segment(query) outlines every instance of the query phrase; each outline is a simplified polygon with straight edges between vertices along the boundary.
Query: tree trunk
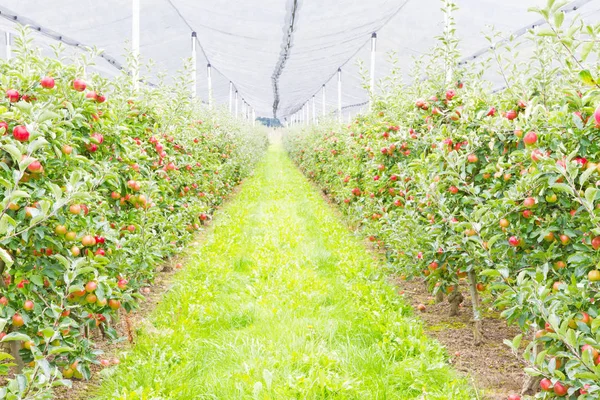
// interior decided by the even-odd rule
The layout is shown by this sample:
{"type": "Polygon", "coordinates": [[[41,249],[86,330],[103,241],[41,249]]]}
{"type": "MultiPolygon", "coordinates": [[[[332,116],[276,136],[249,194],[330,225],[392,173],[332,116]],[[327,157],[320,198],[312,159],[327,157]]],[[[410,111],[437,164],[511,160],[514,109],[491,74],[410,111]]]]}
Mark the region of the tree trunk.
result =
{"type": "MultiPolygon", "coordinates": [[[[528,376],[523,385],[521,391],[521,395],[526,396],[524,395],[534,396],[538,391],[540,382],[543,377],[528,376]]],[[[532,350],[536,355],[543,351],[543,347],[538,343],[532,350]]],[[[532,340],[535,340],[535,331],[531,334],[534,336],[532,340]]]]}
{"type": "Polygon", "coordinates": [[[472,299],[473,316],[474,324],[473,328],[474,340],[474,345],[477,346],[481,345],[483,343],[482,322],[480,307],[480,301],[478,292],[476,288],[477,282],[475,272],[471,270],[468,274],[469,279],[470,283],[470,292],[472,299]]]}
{"type": "Polygon", "coordinates": [[[444,292],[443,294],[442,290],[438,290],[438,291],[435,298],[436,304],[442,303],[444,300],[444,292]]]}
{"type": "Polygon", "coordinates": [[[21,342],[19,341],[11,341],[10,344],[10,352],[13,357],[14,357],[14,361],[16,365],[16,373],[18,374],[22,372],[24,365],[24,363],[19,353],[19,351],[21,346],[21,342]]]}
{"type": "Polygon", "coordinates": [[[5,266],[5,262],[2,260],[0,260],[0,288],[1,288],[5,289],[6,287],[3,274],[4,274],[5,266]]]}
{"type": "Polygon", "coordinates": [[[450,305],[450,316],[455,316],[459,315],[459,307],[462,302],[463,302],[464,298],[464,296],[457,290],[454,292],[450,293],[448,297],[448,301],[450,305]]]}

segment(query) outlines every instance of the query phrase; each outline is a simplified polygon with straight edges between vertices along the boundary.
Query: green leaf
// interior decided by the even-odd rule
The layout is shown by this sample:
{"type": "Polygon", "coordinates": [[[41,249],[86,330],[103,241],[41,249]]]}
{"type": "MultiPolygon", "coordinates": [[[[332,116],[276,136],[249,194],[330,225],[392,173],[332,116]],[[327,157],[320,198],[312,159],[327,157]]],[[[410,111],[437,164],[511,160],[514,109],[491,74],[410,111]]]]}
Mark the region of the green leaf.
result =
{"type": "Polygon", "coordinates": [[[598,379],[600,376],[591,372],[585,371],[578,371],[580,372],[576,372],[574,376],[576,378],[583,379],[598,380],[598,379]]]}
{"type": "Polygon", "coordinates": [[[20,162],[22,158],[22,154],[20,150],[15,146],[11,144],[7,144],[0,147],[3,150],[9,153],[15,162],[18,163],[20,162]]]}
{"type": "Polygon", "coordinates": [[[43,111],[38,118],[38,122],[41,123],[51,119],[59,119],[60,117],[60,115],[56,113],[49,111],[43,111]]]}
{"type": "Polygon", "coordinates": [[[525,367],[527,368],[524,368],[524,372],[531,376],[540,376],[541,374],[541,373],[534,369],[529,367],[525,367]]]}
{"type": "Polygon", "coordinates": [[[554,14],[554,23],[557,28],[560,28],[562,25],[564,21],[565,14],[564,13],[559,11],[554,14]]]}
{"type": "Polygon", "coordinates": [[[548,28],[543,28],[536,31],[536,33],[538,36],[547,37],[555,37],[556,35],[552,29],[548,28]]]}
{"type": "Polygon", "coordinates": [[[590,86],[594,86],[596,83],[589,70],[581,70],[578,75],[581,81],[585,84],[590,86]]]}
{"type": "Polygon", "coordinates": [[[0,342],[19,341],[30,341],[31,339],[28,335],[18,332],[12,332],[8,334],[0,341],[0,342]]]}
{"type": "Polygon", "coordinates": [[[41,276],[39,275],[31,275],[30,278],[31,282],[35,284],[36,286],[41,287],[43,286],[43,280],[41,276]]]}
{"type": "Polygon", "coordinates": [[[24,113],[29,114],[29,113],[33,106],[33,105],[34,104],[23,101],[17,101],[19,102],[13,104],[18,108],[18,109],[24,113]]]}
{"type": "Polygon", "coordinates": [[[595,41],[590,41],[585,43],[584,43],[582,47],[581,56],[582,61],[584,61],[587,59],[595,44],[595,41]]]}
{"type": "Polygon", "coordinates": [[[5,249],[1,248],[0,249],[0,259],[5,263],[6,267],[11,267],[14,263],[14,262],[10,254],[5,249]]]}
{"type": "Polygon", "coordinates": [[[28,145],[28,150],[29,154],[33,153],[45,145],[49,143],[48,142],[44,137],[38,137],[28,145]]]}
{"type": "Polygon", "coordinates": [[[24,191],[20,190],[16,190],[11,193],[11,197],[10,197],[13,202],[21,198],[29,198],[30,196],[30,194],[24,191]]]}
{"type": "Polygon", "coordinates": [[[13,227],[13,228],[17,225],[13,218],[8,215],[9,214],[4,214],[0,219],[0,235],[2,235],[8,232],[9,230],[9,225],[13,227]]]}
{"type": "Polygon", "coordinates": [[[572,192],[571,188],[567,185],[563,183],[555,183],[551,185],[552,189],[556,190],[556,191],[572,194],[572,192]]]}
{"type": "Polygon", "coordinates": [[[39,366],[47,380],[49,380],[51,375],[51,367],[48,361],[44,358],[37,360],[37,365],[39,366]]]}
{"type": "Polygon", "coordinates": [[[57,347],[52,347],[48,352],[49,355],[64,353],[72,352],[73,350],[73,348],[66,346],[59,346],[57,347]]]}
{"type": "Polygon", "coordinates": [[[63,192],[59,186],[53,183],[49,182],[48,185],[50,188],[56,201],[60,201],[62,197],[63,192]]]}
{"type": "Polygon", "coordinates": [[[500,277],[501,275],[499,271],[495,269],[487,269],[480,272],[481,277],[482,276],[495,277],[500,277]]]}
{"type": "MultiPolygon", "coordinates": [[[[585,198],[588,203],[593,206],[595,198],[599,190],[593,187],[590,187],[585,190],[585,198]]],[[[594,170],[591,168],[587,170],[594,170]]]]}
{"type": "Polygon", "coordinates": [[[584,185],[592,174],[592,173],[596,172],[596,169],[594,168],[588,168],[580,175],[579,180],[580,185],[584,185]]]}

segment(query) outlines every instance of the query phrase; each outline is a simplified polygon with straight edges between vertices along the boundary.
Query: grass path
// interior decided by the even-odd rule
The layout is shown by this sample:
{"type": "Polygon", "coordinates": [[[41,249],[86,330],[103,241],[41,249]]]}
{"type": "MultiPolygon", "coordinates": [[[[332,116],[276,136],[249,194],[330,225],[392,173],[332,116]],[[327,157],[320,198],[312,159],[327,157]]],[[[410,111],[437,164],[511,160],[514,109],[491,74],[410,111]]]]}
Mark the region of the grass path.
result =
{"type": "Polygon", "coordinates": [[[411,309],[401,300],[361,241],[348,232],[333,211],[289,160],[280,146],[274,144],[252,178],[247,180],[239,194],[216,217],[214,227],[202,245],[194,250],[186,269],[177,276],[175,286],[164,298],[139,336],[136,346],[123,357],[121,366],[104,371],[106,376],[96,395],[98,399],[357,399],[474,399],[471,389],[444,362],[445,356],[438,344],[424,336],[420,323],[412,317],[411,309]]]}

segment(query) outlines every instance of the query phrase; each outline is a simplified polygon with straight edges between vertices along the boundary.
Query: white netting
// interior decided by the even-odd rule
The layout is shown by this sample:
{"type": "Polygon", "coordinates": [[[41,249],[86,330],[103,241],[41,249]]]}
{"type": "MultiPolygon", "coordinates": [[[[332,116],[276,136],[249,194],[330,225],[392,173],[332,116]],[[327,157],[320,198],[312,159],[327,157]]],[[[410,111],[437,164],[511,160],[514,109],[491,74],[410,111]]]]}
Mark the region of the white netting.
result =
{"type": "MultiPolygon", "coordinates": [[[[313,114],[312,99],[314,95],[316,114],[322,114],[322,86],[326,85],[326,112],[337,112],[337,69],[342,66],[342,102],[344,118],[368,108],[369,96],[357,63],[362,59],[364,70],[369,70],[371,53],[371,34],[377,31],[376,72],[377,83],[391,72],[388,54],[394,52],[401,72],[408,72],[413,64],[413,59],[428,52],[444,29],[445,23],[440,0],[326,0],[317,2],[302,0],[214,0],[208,1],[186,0],[140,0],[140,51],[142,62],[152,60],[157,64],[150,73],[141,72],[152,82],[163,71],[169,78],[181,70],[191,55],[191,32],[196,31],[198,36],[197,67],[197,97],[208,102],[207,63],[212,63],[213,102],[228,106],[230,97],[230,81],[239,92],[240,102],[237,109],[242,112],[241,98],[255,109],[257,116],[288,118],[308,102],[307,110],[311,120],[313,114]]],[[[132,33],[132,0],[0,0],[0,31],[16,32],[15,23],[24,23],[43,28],[41,32],[35,32],[35,40],[47,53],[58,37],[71,44],[97,47],[104,50],[105,58],[98,58],[95,70],[105,74],[119,74],[118,66],[126,68],[132,33]]],[[[527,11],[529,7],[545,5],[546,0],[456,0],[459,10],[454,13],[461,52],[467,61],[490,46],[482,32],[490,32],[490,25],[506,36],[511,33],[526,30],[540,20],[538,15],[527,11]]],[[[571,11],[568,16],[579,14],[587,21],[594,22],[600,18],[600,0],[577,0],[569,3],[564,9],[571,11]]],[[[502,87],[502,77],[492,68],[485,76],[496,87],[502,87]]],[[[6,54],[4,40],[0,39],[0,54],[6,54]]],[[[78,52],[78,47],[69,47],[69,52],[78,52]]]]}

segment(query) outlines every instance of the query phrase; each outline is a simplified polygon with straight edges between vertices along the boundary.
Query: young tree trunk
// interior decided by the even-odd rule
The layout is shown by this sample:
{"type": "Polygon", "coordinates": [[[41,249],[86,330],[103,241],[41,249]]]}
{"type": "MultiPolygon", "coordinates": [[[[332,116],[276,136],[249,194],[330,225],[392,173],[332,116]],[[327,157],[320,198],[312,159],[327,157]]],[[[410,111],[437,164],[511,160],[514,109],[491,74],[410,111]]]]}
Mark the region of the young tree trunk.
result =
{"type": "MultiPolygon", "coordinates": [[[[16,373],[18,374],[22,372],[24,365],[24,363],[19,353],[21,346],[21,342],[17,341],[12,341],[8,343],[9,352],[14,358],[16,373]]],[[[4,261],[0,260],[0,288],[6,289],[6,285],[4,279],[3,274],[6,266],[4,261]]]]}
{"type": "Polygon", "coordinates": [[[438,304],[443,302],[444,300],[444,292],[443,294],[442,290],[438,290],[438,292],[436,294],[435,300],[438,304]]]}
{"type": "Polygon", "coordinates": [[[2,260],[0,260],[0,287],[4,289],[6,286],[3,275],[5,268],[5,262],[2,260]]]}
{"type": "Polygon", "coordinates": [[[474,338],[474,342],[475,346],[479,346],[483,343],[482,322],[480,307],[480,301],[478,292],[476,288],[477,281],[476,276],[474,271],[470,271],[468,275],[470,283],[470,292],[472,299],[473,316],[474,324],[473,328],[474,338]]]}
{"type": "Polygon", "coordinates": [[[448,297],[448,301],[450,305],[450,316],[455,316],[459,315],[459,308],[460,304],[464,301],[464,296],[457,290],[451,293],[450,293],[448,297]]]}
{"type": "MultiPolygon", "coordinates": [[[[524,395],[534,396],[538,391],[539,385],[542,377],[528,376],[523,385],[521,391],[521,395],[526,396],[524,395]]],[[[537,344],[534,349],[531,350],[535,352],[535,354],[539,354],[539,352],[543,351],[543,347],[539,344],[537,344]]],[[[533,340],[535,340],[535,331],[531,334],[534,336],[533,340]]]]}
{"type": "Polygon", "coordinates": [[[10,344],[10,354],[14,357],[14,361],[16,365],[16,372],[17,374],[21,373],[24,367],[24,363],[19,353],[19,350],[21,346],[21,342],[19,341],[11,341],[10,344]]]}

